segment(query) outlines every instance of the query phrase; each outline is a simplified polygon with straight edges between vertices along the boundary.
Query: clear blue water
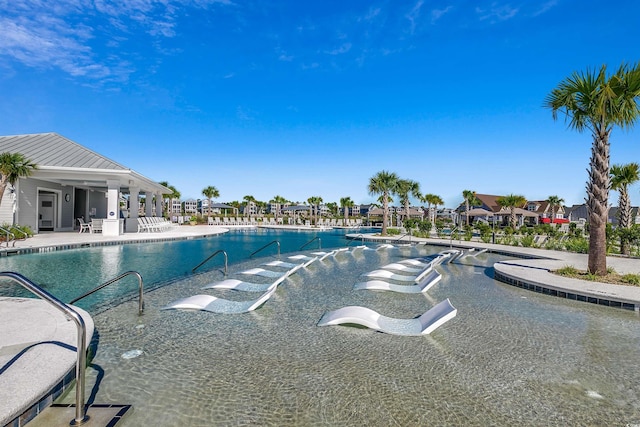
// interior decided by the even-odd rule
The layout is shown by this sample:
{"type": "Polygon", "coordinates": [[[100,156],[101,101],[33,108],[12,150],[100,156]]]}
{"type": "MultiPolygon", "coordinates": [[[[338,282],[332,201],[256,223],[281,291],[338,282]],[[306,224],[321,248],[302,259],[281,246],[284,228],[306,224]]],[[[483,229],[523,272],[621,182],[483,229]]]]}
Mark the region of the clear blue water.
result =
{"type": "MultiPolygon", "coordinates": [[[[297,252],[306,244],[304,251],[343,246],[349,244],[345,236],[354,230],[337,229],[322,231],[298,231],[267,229],[244,229],[199,239],[137,244],[128,244],[29,254],[0,258],[0,271],[10,271],[20,273],[63,301],[68,302],[101,284],[128,271],[136,271],[143,276],[145,290],[166,282],[191,275],[191,270],[219,249],[227,252],[229,264],[245,261],[255,251],[274,241],[280,242],[280,253],[297,252]]],[[[137,280],[133,275],[128,277],[78,302],[78,306],[91,311],[102,305],[127,295],[133,295],[137,290],[137,280]]],[[[0,296],[32,296],[18,285],[6,281],[0,283],[0,296]]],[[[200,273],[224,268],[224,257],[218,254],[195,272],[200,273]]],[[[255,258],[277,256],[278,246],[274,244],[255,254],[255,258]]],[[[358,233],[367,231],[359,229],[358,233]]]]}
{"type": "MultiPolygon", "coordinates": [[[[2,270],[15,270],[43,285],[65,301],[126,270],[140,270],[148,286],[182,278],[145,294],[146,312],[139,317],[135,301],[129,301],[93,315],[97,333],[91,363],[87,370],[88,386],[95,403],[131,403],[136,409],[122,421],[122,426],[300,425],[442,425],[501,426],[634,425],[640,423],[640,331],[637,313],[538,294],[494,281],[491,266],[506,257],[486,253],[436,267],[444,278],[424,295],[353,290],[364,274],[388,263],[437,252],[443,249],[421,245],[380,250],[354,250],[314,263],[287,279],[267,303],[254,312],[234,315],[182,310],[160,310],[175,299],[205,293],[233,300],[254,300],[255,294],[201,288],[221,276],[222,259],[215,259],[204,274],[190,275],[190,269],[219,248],[229,252],[230,278],[261,264],[265,259],[246,260],[249,254],[275,239],[281,241],[281,253],[299,252],[302,245],[320,235],[323,249],[347,245],[343,231],[314,233],[273,231],[239,232],[191,241],[117,246],[0,258],[2,270]],[[351,326],[315,327],[324,312],[350,305],[362,305],[390,317],[413,318],[447,297],[459,311],[457,316],[426,337],[400,337],[351,326]],[[125,359],[121,356],[133,350],[141,352],[138,358],[125,359]]],[[[101,291],[101,299],[120,292],[118,287],[101,291]]],[[[258,254],[271,258],[278,252],[275,246],[258,254]]],[[[304,250],[319,249],[315,241],[304,250]]],[[[62,397],[71,404],[73,392],[62,397]]],[[[82,300],[82,308],[97,302],[82,300]]],[[[126,285],[135,292],[135,282],[126,285]]]]}

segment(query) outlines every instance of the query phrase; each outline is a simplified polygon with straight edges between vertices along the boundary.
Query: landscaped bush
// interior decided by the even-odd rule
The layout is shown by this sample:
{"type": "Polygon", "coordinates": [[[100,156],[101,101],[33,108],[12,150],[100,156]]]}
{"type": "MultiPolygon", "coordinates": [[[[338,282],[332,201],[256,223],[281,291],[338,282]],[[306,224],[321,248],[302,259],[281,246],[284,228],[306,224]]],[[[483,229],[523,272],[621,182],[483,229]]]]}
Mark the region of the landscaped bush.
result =
{"type": "Polygon", "coordinates": [[[473,235],[473,228],[470,226],[465,226],[464,229],[464,239],[465,241],[469,241],[472,239],[473,235]]]}
{"type": "Polygon", "coordinates": [[[628,284],[636,286],[640,286],[640,275],[638,274],[626,274],[621,276],[621,281],[628,284]]]}
{"type": "Polygon", "coordinates": [[[520,242],[523,247],[533,247],[534,245],[534,236],[530,234],[527,234],[521,238],[520,242]]]}
{"type": "Polygon", "coordinates": [[[588,253],[589,243],[587,239],[580,237],[572,237],[567,240],[564,244],[565,249],[571,252],[582,253],[588,253]]]}
{"type": "Polygon", "coordinates": [[[563,250],[564,246],[558,239],[553,237],[549,237],[544,244],[544,248],[550,250],[563,250]]]}

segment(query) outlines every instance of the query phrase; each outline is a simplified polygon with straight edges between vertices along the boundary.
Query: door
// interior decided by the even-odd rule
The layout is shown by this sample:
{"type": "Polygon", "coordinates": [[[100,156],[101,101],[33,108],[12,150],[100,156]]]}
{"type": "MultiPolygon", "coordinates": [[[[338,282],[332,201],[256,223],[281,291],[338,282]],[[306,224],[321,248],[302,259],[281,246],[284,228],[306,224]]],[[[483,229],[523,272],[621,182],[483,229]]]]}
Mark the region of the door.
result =
{"type": "Polygon", "coordinates": [[[42,194],[42,192],[39,196],[38,225],[39,231],[53,231],[55,222],[55,204],[56,198],[54,194],[42,194]]]}

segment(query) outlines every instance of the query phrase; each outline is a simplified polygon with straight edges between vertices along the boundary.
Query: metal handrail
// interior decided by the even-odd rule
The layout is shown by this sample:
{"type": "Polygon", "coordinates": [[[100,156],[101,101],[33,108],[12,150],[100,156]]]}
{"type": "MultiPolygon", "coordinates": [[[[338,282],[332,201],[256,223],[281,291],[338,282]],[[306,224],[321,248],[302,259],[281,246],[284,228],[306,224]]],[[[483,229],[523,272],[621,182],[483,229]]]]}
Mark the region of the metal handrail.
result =
{"type": "Polygon", "coordinates": [[[401,241],[404,237],[409,236],[409,243],[411,243],[411,236],[412,238],[411,232],[408,232],[403,235],[393,241],[397,242],[401,241]]]}
{"type": "MultiPolygon", "coordinates": [[[[14,234],[15,240],[19,239],[15,235],[15,233],[16,231],[22,234],[23,235],[25,240],[28,238],[28,234],[20,229],[16,227],[12,227],[11,229],[14,234]]],[[[14,240],[14,244],[15,246],[15,242],[14,240]]]]}
{"type": "Polygon", "coordinates": [[[270,246],[275,243],[278,247],[278,256],[280,256],[280,242],[276,240],[275,240],[255,251],[251,254],[250,253],[249,258],[252,258],[253,256],[254,255],[270,246]]]}
{"type": "Polygon", "coordinates": [[[459,228],[460,227],[456,226],[450,229],[450,248],[451,250],[452,246],[453,235],[455,231],[459,230],[459,228]]]}
{"type": "Polygon", "coordinates": [[[223,250],[218,250],[215,252],[200,263],[195,267],[192,269],[192,273],[211,259],[220,253],[224,254],[224,275],[226,276],[228,273],[228,257],[227,253],[223,250]]]}
{"type": "Polygon", "coordinates": [[[9,243],[10,239],[9,240],[9,235],[13,236],[13,240],[12,238],[13,243],[12,247],[15,247],[15,240],[16,238],[14,233],[7,229],[2,227],[0,227],[0,230],[6,233],[6,247],[9,247],[9,243]]]}
{"type": "Polygon", "coordinates": [[[130,275],[134,275],[138,277],[139,295],[139,302],[138,306],[139,310],[139,316],[143,313],[144,308],[143,293],[144,292],[143,285],[143,281],[142,277],[138,272],[132,271],[128,271],[102,284],[69,302],[69,304],[73,304],[78,301],[94,293],[103,288],[120,280],[125,277],[130,275]]]}
{"type": "Polygon", "coordinates": [[[77,329],[77,359],[75,372],[76,376],[76,396],[75,418],[71,421],[70,425],[79,425],[83,424],[89,420],[89,416],[87,416],[84,401],[85,384],[84,369],[86,365],[86,327],[83,319],[76,311],[25,277],[16,272],[0,272],[0,276],[9,278],[17,282],[25,288],[54,306],[66,316],[72,319],[76,325],[77,329]]]}
{"type": "Polygon", "coordinates": [[[361,239],[361,243],[364,244],[364,241],[365,235],[361,233],[356,236],[351,240],[348,242],[346,246],[349,247],[353,241],[354,242],[359,236],[361,239]]]}
{"type": "Polygon", "coordinates": [[[321,237],[317,236],[318,237],[315,237],[311,240],[307,242],[303,245],[301,246],[299,250],[302,250],[308,245],[316,240],[318,240],[319,244],[318,249],[321,249],[321,237]]]}

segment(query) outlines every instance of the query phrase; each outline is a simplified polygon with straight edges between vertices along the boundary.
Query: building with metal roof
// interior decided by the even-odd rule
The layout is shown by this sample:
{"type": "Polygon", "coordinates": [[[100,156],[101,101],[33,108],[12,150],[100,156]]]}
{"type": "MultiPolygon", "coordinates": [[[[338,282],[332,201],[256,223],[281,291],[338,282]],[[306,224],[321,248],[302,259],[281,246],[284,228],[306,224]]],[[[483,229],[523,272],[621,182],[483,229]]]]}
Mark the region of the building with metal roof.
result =
{"type": "Polygon", "coordinates": [[[30,226],[35,232],[50,231],[71,231],[77,226],[77,218],[82,218],[88,222],[90,218],[103,219],[102,233],[106,235],[119,235],[125,231],[137,231],[137,224],[139,200],[141,196],[149,200],[155,199],[155,203],[145,203],[145,216],[153,216],[155,210],[161,216],[163,195],[171,192],[168,188],[126,167],[56,133],[43,133],[9,136],[0,136],[0,153],[19,153],[38,166],[31,176],[19,179],[15,186],[8,185],[0,205],[0,222],[30,226]]]}

